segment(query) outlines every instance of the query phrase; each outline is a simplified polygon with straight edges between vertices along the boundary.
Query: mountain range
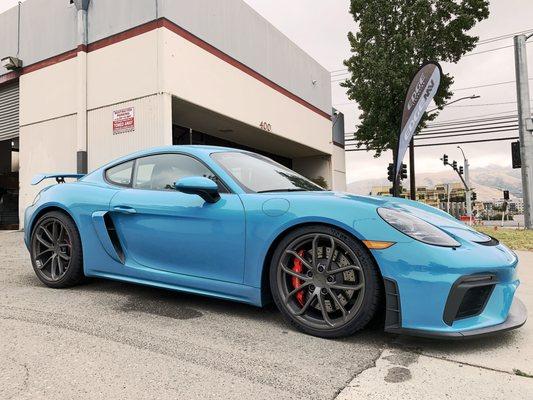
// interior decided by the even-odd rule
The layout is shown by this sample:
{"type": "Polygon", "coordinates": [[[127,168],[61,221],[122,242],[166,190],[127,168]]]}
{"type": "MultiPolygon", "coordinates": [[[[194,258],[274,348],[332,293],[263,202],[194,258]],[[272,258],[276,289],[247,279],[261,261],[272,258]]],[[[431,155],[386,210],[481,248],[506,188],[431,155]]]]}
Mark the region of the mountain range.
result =
{"type": "MultiPolygon", "coordinates": [[[[491,165],[483,168],[470,169],[470,175],[471,185],[476,193],[478,201],[491,201],[503,199],[503,190],[509,190],[512,198],[522,198],[522,193],[521,174],[519,169],[513,169],[509,167],[491,165]]],[[[416,174],[416,186],[422,186],[433,187],[438,184],[460,182],[460,180],[454,171],[450,170],[445,172],[425,173],[416,174]]],[[[381,179],[374,179],[360,180],[352,182],[347,185],[347,191],[356,194],[368,195],[374,186],[383,186],[390,185],[386,178],[381,179]]],[[[405,180],[404,187],[408,187],[409,183],[405,180]]]]}

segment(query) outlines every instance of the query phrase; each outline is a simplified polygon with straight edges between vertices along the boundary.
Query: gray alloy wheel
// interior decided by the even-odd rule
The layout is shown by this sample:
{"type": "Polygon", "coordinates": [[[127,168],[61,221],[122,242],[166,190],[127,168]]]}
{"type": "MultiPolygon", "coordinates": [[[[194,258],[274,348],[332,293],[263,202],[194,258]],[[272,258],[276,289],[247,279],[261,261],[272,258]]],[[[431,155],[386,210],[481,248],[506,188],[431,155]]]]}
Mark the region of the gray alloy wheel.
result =
{"type": "Polygon", "coordinates": [[[379,276],[375,264],[362,245],[341,231],[328,226],[304,227],[294,232],[281,242],[273,258],[271,268],[271,286],[275,302],[286,318],[300,329],[313,335],[325,337],[335,337],[348,335],[364,327],[374,315],[379,301],[380,291],[379,276]]]}
{"type": "Polygon", "coordinates": [[[37,276],[42,282],[51,287],[67,287],[78,283],[82,280],[83,276],[81,256],[81,244],[76,226],[71,219],[61,212],[53,211],[42,216],[36,224],[33,230],[31,238],[31,258],[33,267],[37,276]]]}

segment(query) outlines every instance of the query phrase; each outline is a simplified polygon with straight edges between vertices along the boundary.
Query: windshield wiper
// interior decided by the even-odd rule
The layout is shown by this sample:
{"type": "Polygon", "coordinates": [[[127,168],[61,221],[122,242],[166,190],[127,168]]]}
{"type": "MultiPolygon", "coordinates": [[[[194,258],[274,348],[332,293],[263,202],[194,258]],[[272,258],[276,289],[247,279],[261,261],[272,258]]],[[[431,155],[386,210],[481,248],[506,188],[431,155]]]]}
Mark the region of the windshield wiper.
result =
{"type": "Polygon", "coordinates": [[[261,193],[278,192],[296,192],[307,191],[309,190],[298,188],[288,188],[286,189],[275,189],[259,191],[255,192],[257,193],[261,193]]]}

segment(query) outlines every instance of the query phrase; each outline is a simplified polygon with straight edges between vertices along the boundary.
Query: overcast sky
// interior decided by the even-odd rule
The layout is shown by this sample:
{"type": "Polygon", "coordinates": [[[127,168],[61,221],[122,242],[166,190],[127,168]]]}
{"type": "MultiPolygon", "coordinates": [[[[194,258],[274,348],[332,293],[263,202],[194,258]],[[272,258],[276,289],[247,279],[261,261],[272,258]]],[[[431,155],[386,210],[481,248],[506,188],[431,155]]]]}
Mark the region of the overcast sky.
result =
{"type": "MultiPolygon", "coordinates": [[[[342,61],[350,56],[349,47],[346,36],[347,32],[355,29],[355,25],[348,11],[349,0],[291,0],[244,0],[329,70],[333,71],[343,68],[342,61]]],[[[464,88],[498,82],[515,80],[513,47],[465,57],[457,64],[443,64],[443,70],[455,77],[455,88],[464,88]]],[[[516,111],[516,85],[512,84],[456,91],[454,99],[474,94],[481,95],[479,99],[462,101],[443,110],[435,122],[463,118],[474,118],[479,115],[516,111]],[[509,103],[486,106],[493,103],[509,103]]],[[[479,24],[470,32],[479,36],[481,40],[533,28],[533,0],[492,0],[490,6],[491,16],[479,24]]],[[[386,177],[386,164],[391,162],[392,155],[386,153],[379,159],[374,159],[371,154],[360,152],[347,153],[347,181],[386,177]]],[[[472,168],[494,164],[510,166],[510,141],[463,145],[472,168]]],[[[454,146],[448,146],[416,149],[416,172],[442,171],[443,167],[439,159],[445,151],[452,158],[460,159],[460,151],[454,146]]],[[[349,104],[344,89],[334,82],[332,88],[334,106],[346,114],[346,132],[354,132],[359,112],[355,104],[349,104]]],[[[479,46],[473,52],[483,51],[513,44],[512,38],[479,46]]],[[[533,77],[533,46],[530,44],[528,57],[530,77],[533,77]]],[[[518,136],[518,132],[499,132],[493,137],[518,136]]],[[[463,139],[476,139],[476,136],[469,136],[463,139]]]]}
{"type": "MultiPolygon", "coordinates": [[[[349,0],[244,0],[251,6],[331,72],[344,68],[342,61],[350,56],[347,32],[355,29],[355,25],[348,11],[349,0]]],[[[464,57],[458,64],[444,64],[443,69],[455,77],[454,87],[459,89],[499,82],[515,81],[513,47],[464,57]]],[[[482,97],[476,100],[468,100],[445,108],[435,122],[456,119],[516,112],[516,87],[512,84],[456,91],[454,98],[476,94],[482,97]]],[[[533,28],[533,0],[492,0],[490,8],[491,16],[479,24],[471,31],[482,40],[533,28]]],[[[347,181],[385,177],[386,166],[391,160],[391,155],[386,153],[379,159],[374,159],[371,154],[363,152],[347,153],[347,181]]],[[[465,145],[463,147],[470,160],[472,168],[494,164],[510,166],[510,141],[465,145]]],[[[417,172],[443,171],[443,167],[439,159],[444,152],[459,160],[460,156],[459,150],[454,146],[418,148],[416,152],[417,172]]],[[[354,132],[359,112],[355,104],[349,102],[344,89],[334,82],[332,87],[333,105],[346,114],[346,132],[354,132]]],[[[512,38],[478,46],[473,52],[478,52],[512,45],[512,38]]],[[[17,4],[17,0],[0,0],[0,12],[17,4]]],[[[533,77],[533,45],[529,45],[528,57],[530,77],[533,77]]],[[[493,133],[493,137],[518,136],[518,132],[493,133]]],[[[479,137],[469,136],[464,139],[474,139],[479,137]]]]}

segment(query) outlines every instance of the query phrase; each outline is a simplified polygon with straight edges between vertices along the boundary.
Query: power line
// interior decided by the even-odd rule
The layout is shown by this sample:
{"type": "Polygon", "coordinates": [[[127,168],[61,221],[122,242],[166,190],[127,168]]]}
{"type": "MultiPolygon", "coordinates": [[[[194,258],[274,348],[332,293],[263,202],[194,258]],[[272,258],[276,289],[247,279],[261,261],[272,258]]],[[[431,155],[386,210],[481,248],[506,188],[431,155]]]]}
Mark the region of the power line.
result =
{"type": "MultiPolygon", "coordinates": [[[[442,124],[430,125],[423,129],[423,132],[433,133],[434,132],[442,132],[438,129],[446,129],[450,132],[455,131],[462,128],[475,128],[480,126],[495,125],[506,124],[510,123],[517,122],[517,115],[511,115],[513,116],[498,117],[494,118],[480,119],[466,120],[463,122],[458,122],[448,123],[442,124]],[[490,123],[490,121],[495,121],[499,121],[497,122],[490,123]],[[475,123],[480,122],[482,123],[475,123]]],[[[344,137],[352,136],[356,134],[356,132],[346,132],[344,137]]],[[[356,127],[360,127],[362,125],[355,125],[356,127]]]]}
{"type": "Polygon", "coordinates": [[[506,137],[502,138],[486,139],[477,140],[465,141],[451,142],[447,143],[425,144],[415,145],[415,147],[430,147],[434,146],[451,145],[461,144],[476,143],[488,142],[497,141],[514,140],[519,139],[518,135],[517,137],[506,137]]]}
{"type": "MultiPolygon", "coordinates": [[[[427,139],[436,138],[439,136],[433,136],[436,135],[459,134],[468,135],[488,133],[497,132],[502,129],[513,128],[517,129],[517,119],[512,121],[507,121],[503,122],[487,124],[472,125],[472,127],[467,129],[456,129],[461,127],[451,128],[443,130],[427,130],[425,129],[415,136],[415,139],[427,139]],[[431,136],[428,138],[419,138],[422,136],[431,136]],[[491,125],[493,126],[486,126],[491,125]]],[[[348,133],[345,137],[347,141],[357,141],[354,134],[348,135],[348,133]]]]}
{"type": "Polygon", "coordinates": [[[517,120],[517,115],[509,115],[511,116],[496,117],[492,118],[480,119],[467,120],[456,122],[437,124],[430,124],[423,130],[432,129],[440,129],[444,127],[450,127],[447,129],[453,129],[457,128],[470,127],[485,125],[489,125],[505,123],[512,122],[517,120]],[[512,121],[506,121],[510,119],[512,121]]]}
{"type": "MultiPolygon", "coordinates": [[[[494,133],[503,132],[515,131],[518,129],[518,125],[517,125],[507,127],[510,129],[492,129],[480,131],[476,131],[463,133],[456,133],[452,131],[448,132],[444,132],[436,136],[420,137],[426,135],[418,135],[414,136],[415,142],[422,140],[441,139],[449,137],[456,137],[469,136],[490,134],[494,133]]],[[[357,138],[350,138],[345,140],[345,142],[358,142],[357,138]]]]}
{"type": "Polygon", "coordinates": [[[438,134],[442,136],[417,137],[420,136],[425,136],[423,135],[417,135],[413,138],[415,138],[415,142],[421,140],[440,139],[450,137],[472,136],[474,135],[487,134],[501,132],[518,131],[518,125],[513,126],[509,126],[508,125],[509,129],[499,129],[487,130],[480,132],[463,133],[451,134],[438,134]]]}
{"type": "MultiPolygon", "coordinates": [[[[488,53],[512,47],[514,47],[513,43],[512,45],[508,45],[490,49],[474,52],[468,53],[462,56],[463,57],[468,57],[476,55],[488,53]]],[[[346,72],[330,76],[333,78],[336,78],[349,74],[348,67],[343,70],[346,71],[346,72]]],[[[338,82],[344,80],[348,78],[342,78],[336,80],[332,79],[331,82],[338,82]]],[[[529,44],[531,42],[529,42],[525,44],[529,44]]]]}
{"type": "MultiPolygon", "coordinates": [[[[450,88],[454,91],[458,91],[476,89],[482,88],[489,87],[504,85],[513,83],[517,83],[516,82],[515,80],[511,80],[509,81],[495,82],[495,83],[479,85],[467,87],[453,89],[455,88],[450,88]]],[[[530,82],[533,78],[529,78],[530,82]]]]}
{"type": "Polygon", "coordinates": [[[416,136],[421,136],[428,135],[445,133],[454,132],[454,133],[475,131],[481,131],[487,129],[505,128],[516,125],[515,124],[519,122],[517,119],[510,121],[497,122],[477,124],[473,125],[465,126],[460,126],[452,128],[448,128],[442,127],[446,130],[430,129],[424,129],[416,136]],[[505,125],[513,123],[514,125],[505,125]]]}
{"type": "MultiPolygon", "coordinates": [[[[491,43],[502,40],[509,39],[513,37],[518,34],[531,33],[533,29],[517,32],[490,39],[482,40],[477,43],[476,46],[491,43]]],[[[475,52],[471,52],[464,55],[461,57],[466,57],[481,54],[483,54],[508,48],[515,46],[512,44],[510,45],[502,46],[495,48],[475,52]]],[[[348,73],[348,68],[339,69],[330,71],[331,77],[339,77],[348,73]]]]}
{"type": "Polygon", "coordinates": [[[515,104],[518,102],[514,101],[508,101],[506,102],[486,103],[478,104],[460,105],[450,106],[448,107],[457,108],[476,107],[492,106],[499,105],[515,104]]]}
{"type": "MultiPolygon", "coordinates": [[[[520,137],[503,137],[501,138],[485,139],[466,141],[449,142],[445,143],[422,144],[415,144],[414,147],[429,147],[436,146],[455,145],[460,144],[477,143],[488,142],[499,141],[516,140],[520,137]]],[[[345,149],[345,152],[366,151],[372,151],[375,149],[367,148],[356,148],[354,149],[345,149]]]]}
{"type": "MultiPolygon", "coordinates": [[[[489,117],[494,115],[498,115],[505,114],[511,112],[516,113],[517,109],[512,109],[514,110],[510,110],[499,112],[495,112],[488,114],[482,114],[474,115],[470,117],[466,117],[454,119],[450,119],[444,120],[430,125],[435,126],[440,125],[451,124],[456,121],[481,121],[481,119],[468,119],[471,118],[476,118],[489,117]]],[[[501,117],[486,118],[482,120],[487,120],[501,118],[507,118],[507,116],[503,116],[501,117]]],[[[509,116],[517,117],[519,115],[515,114],[509,114],[509,116]]]]}

